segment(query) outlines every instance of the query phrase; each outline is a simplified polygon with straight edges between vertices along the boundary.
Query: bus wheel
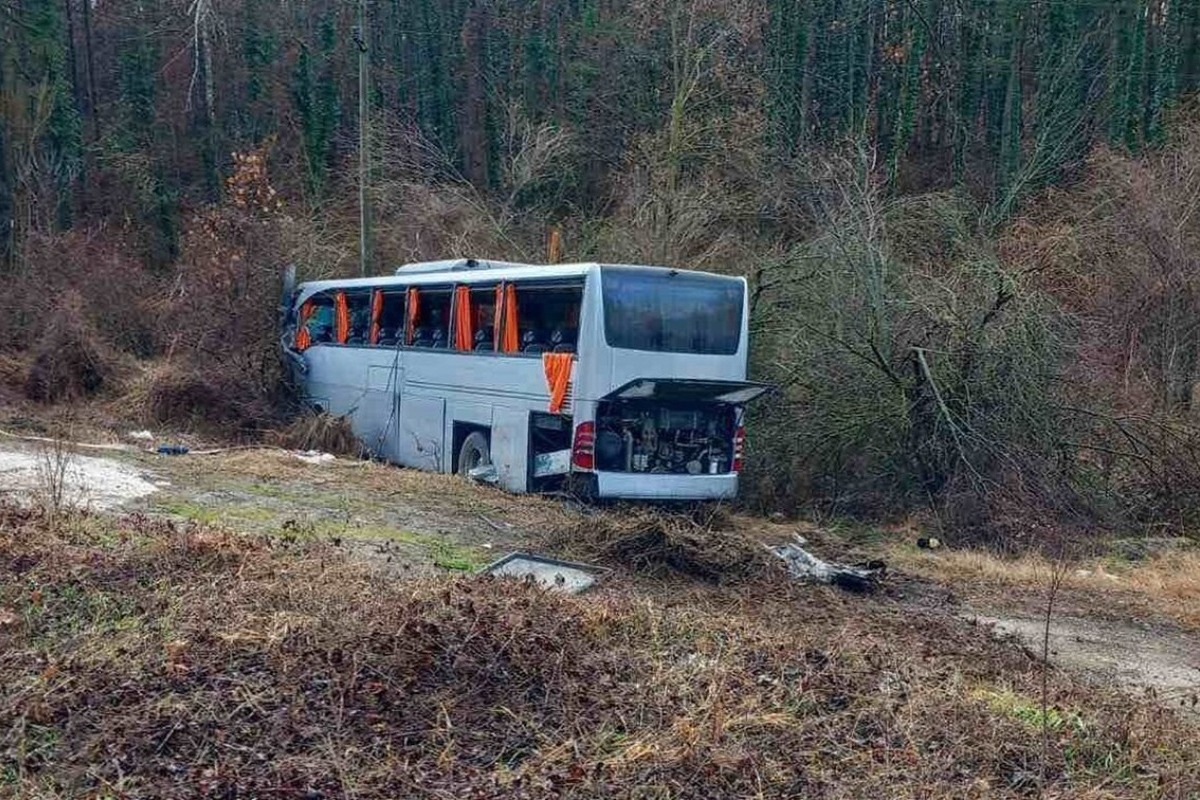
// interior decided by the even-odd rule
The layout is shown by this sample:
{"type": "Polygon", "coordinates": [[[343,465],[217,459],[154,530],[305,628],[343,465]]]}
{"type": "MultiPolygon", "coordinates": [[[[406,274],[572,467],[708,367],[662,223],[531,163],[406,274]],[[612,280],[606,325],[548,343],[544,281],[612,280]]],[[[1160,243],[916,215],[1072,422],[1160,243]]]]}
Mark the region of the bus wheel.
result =
{"type": "Polygon", "coordinates": [[[461,446],[458,461],[458,474],[464,477],[468,477],[471,470],[491,463],[487,438],[482,432],[476,431],[468,435],[461,446]]]}

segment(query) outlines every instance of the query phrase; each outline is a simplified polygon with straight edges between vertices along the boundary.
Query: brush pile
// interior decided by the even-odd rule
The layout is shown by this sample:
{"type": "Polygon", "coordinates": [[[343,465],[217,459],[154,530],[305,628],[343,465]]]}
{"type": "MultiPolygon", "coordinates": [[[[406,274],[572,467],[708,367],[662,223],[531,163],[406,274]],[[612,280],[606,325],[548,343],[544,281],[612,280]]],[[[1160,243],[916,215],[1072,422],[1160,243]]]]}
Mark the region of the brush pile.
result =
{"type": "Polygon", "coordinates": [[[564,549],[577,554],[585,560],[599,560],[642,573],[659,574],[672,571],[713,583],[733,583],[782,573],[779,564],[763,547],[729,525],[726,510],[719,506],[701,505],[682,511],[672,511],[641,505],[634,505],[607,511],[598,511],[581,518],[553,543],[554,549],[564,549]]]}
{"type": "MultiPolygon", "coordinates": [[[[1037,664],[1021,651],[946,616],[785,582],[760,593],[695,588],[689,596],[659,603],[612,587],[577,599],[523,585],[473,578],[399,584],[342,557],[336,547],[247,538],[147,519],[80,517],[51,531],[38,510],[0,508],[0,792],[16,796],[233,797],[796,797],[1016,797],[1029,795],[1042,763],[1040,729],[1028,721],[1038,682],[1037,664]]],[[[1200,792],[1200,732],[1157,706],[1055,676],[1049,703],[1054,718],[1045,763],[1047,796],[1186,797],[1200,792]]]]}
{"type": "Polygon", "coordinates": [[[83,313],[83,302],[78,292],[67,292],[53,310],[39,343],[33,351],[33,362],[25,382],[25,394],[30,399],[42,402],[52,402],[81,399],[97,392],[104,384],[112,369],[102,351],[102,340],[89,326],[83,313]]]}
{"type": "Polygon", "coordinates": [[[318,413],[307,409],[302,411],[286,425],[277,431],[270,432],[267,438],[270,443],[293,450],[316,451],[352,457],[361,457],[365,451],[363,445],[353,431],[347,418],[324,413],[318,413]]]}

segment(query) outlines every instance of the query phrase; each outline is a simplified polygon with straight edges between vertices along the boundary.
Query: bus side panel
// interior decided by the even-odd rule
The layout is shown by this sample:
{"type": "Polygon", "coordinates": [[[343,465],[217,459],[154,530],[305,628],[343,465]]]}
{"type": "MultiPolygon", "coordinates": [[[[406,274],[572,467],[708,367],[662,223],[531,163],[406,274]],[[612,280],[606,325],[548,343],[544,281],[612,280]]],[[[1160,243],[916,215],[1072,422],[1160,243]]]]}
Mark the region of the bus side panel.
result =
{"type": "Polygon", "coordinates": [[[504,489],[514,492],[524,492],[528,490],[529,414],[529,410],[523,408],[497,407],[494,411],[490,451],[490,456],[499,476],[499,483],[504,489]]]}
{"type": "Polygon", "coordinates": [[[367,367],[367,381],[364,395],[352,420],[354,430],[370,454],[375,457],[391,461],[397,460],[398,425],[397,420],[399,389],[403,379],[403,371],[396,362],[391,365],[372,364],[367,367]]]}
{"type": "Polygon", "coordinates": [[[400,465],[432,471],[440,471],[445,453],[444,431],[445,419],[445,399],[415,395],[404,392],[401,397],[398,430],[397,460],[400,465]]]}

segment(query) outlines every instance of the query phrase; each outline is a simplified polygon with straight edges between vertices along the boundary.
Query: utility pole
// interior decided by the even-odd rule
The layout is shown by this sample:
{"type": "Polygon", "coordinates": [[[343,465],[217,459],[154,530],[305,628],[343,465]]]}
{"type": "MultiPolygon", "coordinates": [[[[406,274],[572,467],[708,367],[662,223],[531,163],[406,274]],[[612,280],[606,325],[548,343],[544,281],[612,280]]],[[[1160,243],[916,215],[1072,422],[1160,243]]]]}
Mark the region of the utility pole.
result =
{"type": "Polygon", "coordinates": [[[368,132],[369,122],[368,81],[369,55],[367,43],[369,39],[366,29],[366,0],[358,0],[358,24],[354,31],[354,38],[359,54],[359,125],[360,129],[359,152],[360,260],[360,274],[365,277],[368,273],[368,266],[370,262],[370,218],[367,189],[369,173],[368,132]]]}

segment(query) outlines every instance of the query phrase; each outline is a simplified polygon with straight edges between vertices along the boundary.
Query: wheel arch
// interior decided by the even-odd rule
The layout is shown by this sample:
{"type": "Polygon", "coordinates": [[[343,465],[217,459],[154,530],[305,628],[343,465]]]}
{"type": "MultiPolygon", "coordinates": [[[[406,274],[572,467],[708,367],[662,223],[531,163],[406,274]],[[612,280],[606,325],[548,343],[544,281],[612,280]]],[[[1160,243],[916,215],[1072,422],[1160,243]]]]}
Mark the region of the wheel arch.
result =
{"type": "Polygon", "coordinates": [[[452,461],[450,473],[458,473],[462,447],[467,437],[476,432],[481,433],[487,441],[490,451],[492,435],[490,426],[469,422],[454,420],[452,430],[452,444],[451,453],[452,461]]]}

